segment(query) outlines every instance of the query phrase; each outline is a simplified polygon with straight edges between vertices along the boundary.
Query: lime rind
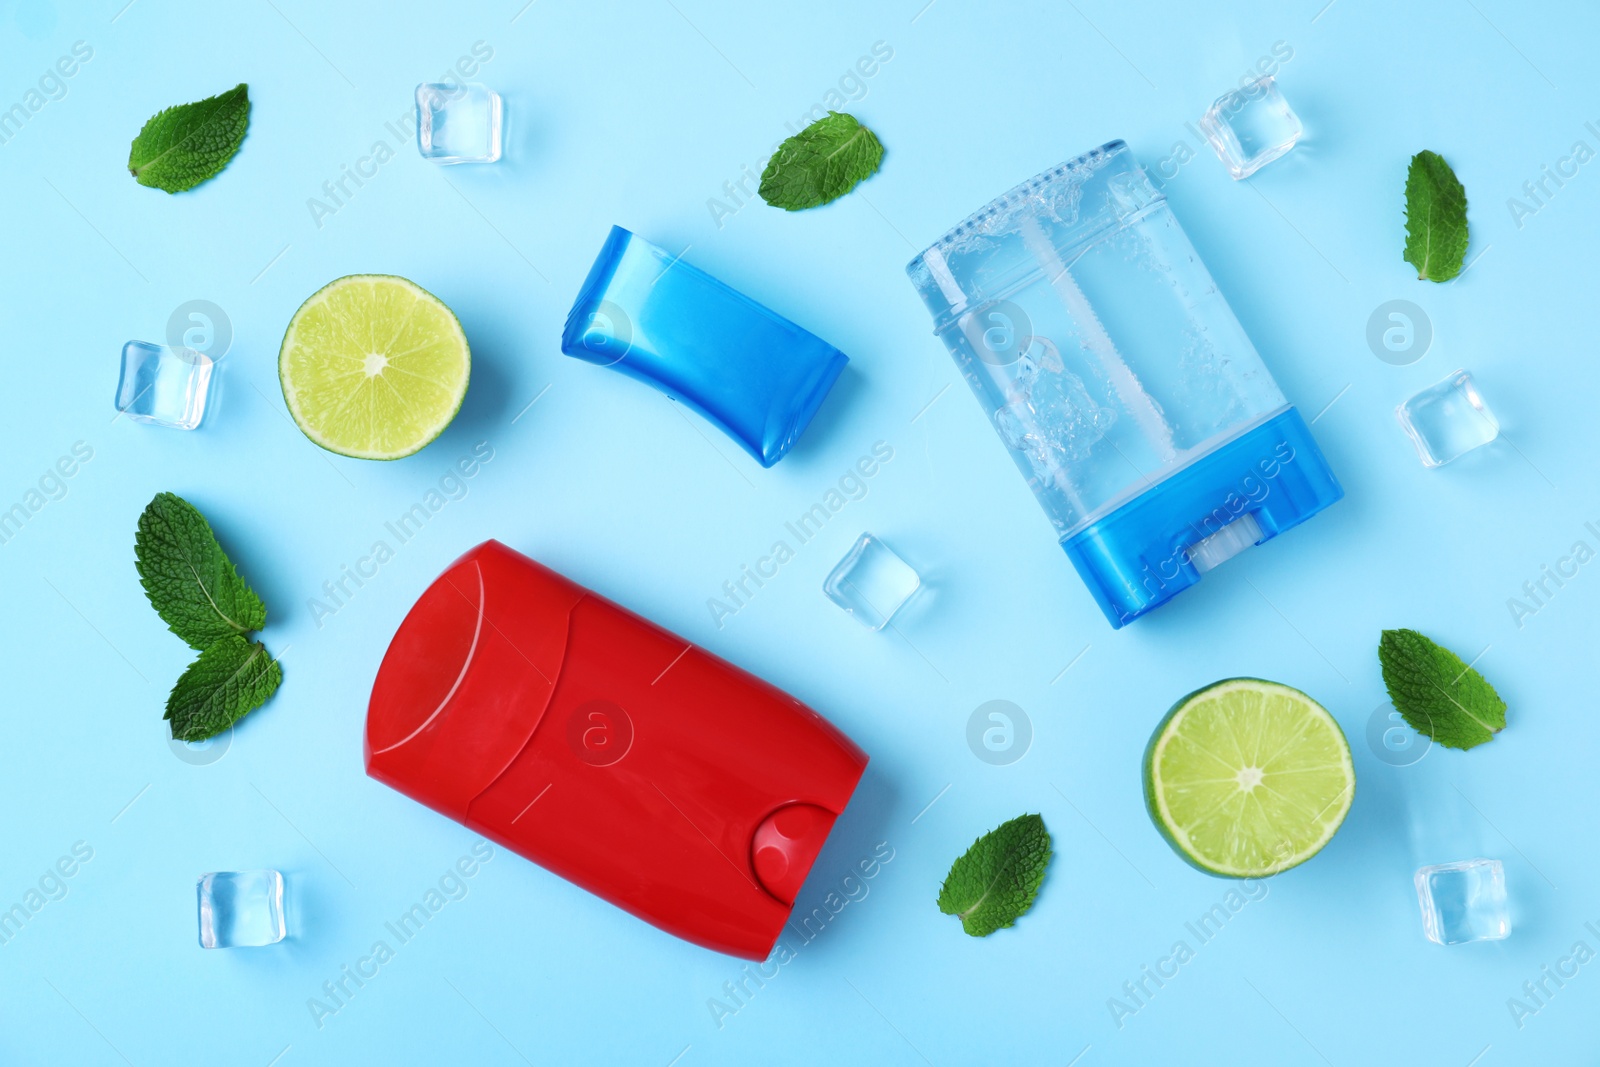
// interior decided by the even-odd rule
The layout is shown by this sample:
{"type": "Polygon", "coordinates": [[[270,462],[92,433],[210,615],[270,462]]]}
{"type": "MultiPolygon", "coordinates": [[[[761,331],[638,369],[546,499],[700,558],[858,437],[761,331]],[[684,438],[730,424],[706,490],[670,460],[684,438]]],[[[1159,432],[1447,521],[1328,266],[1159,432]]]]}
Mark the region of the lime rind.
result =
{"type": "Polygon", "coordinates": [[[323,286],[299,307],[286,330],[279,354],[280,382],[290,414],[307,437],[324,449],[353,458],[391,460],[414,454],[439,436],[460,410],[470,378],[470,349],[459,320],[441,300],[413,282],[395,275],[348,275],[323,286]]]}
{"type": "Polygon", "coordinates": [[[1318,853],[1340,828],[1354,798],[1355,776],[1348,744],[1337,722],[1321,705],[1299,690],[1262,679],[1234,678],[1214,683],[1185,696],[1172,707],[1151,736],[1142,766],[1148,814],[1165,839],[1186,862],[1207,873],[1230,878],[1263,878],[1297,866],[1318,853]]]}

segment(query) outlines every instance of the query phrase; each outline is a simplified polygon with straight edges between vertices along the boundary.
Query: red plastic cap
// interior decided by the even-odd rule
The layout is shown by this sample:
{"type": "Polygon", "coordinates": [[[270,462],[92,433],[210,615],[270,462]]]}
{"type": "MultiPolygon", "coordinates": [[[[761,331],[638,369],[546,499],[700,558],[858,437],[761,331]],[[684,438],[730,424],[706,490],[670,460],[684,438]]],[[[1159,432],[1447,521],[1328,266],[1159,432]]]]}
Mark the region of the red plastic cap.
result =
{"type": "Polygon", "coordinates": [[[460,558],[419,598],[391,642],[372,690],[364,749],[368,773],[455,819],[465,817],[470,802],[501,774],[534,733],[552,693],[563,660],[568,615],[586,591],[495,541],[486,542],[460,558]],[[482,709],[516,703],[517,714],[484,714],[482,709]]]}

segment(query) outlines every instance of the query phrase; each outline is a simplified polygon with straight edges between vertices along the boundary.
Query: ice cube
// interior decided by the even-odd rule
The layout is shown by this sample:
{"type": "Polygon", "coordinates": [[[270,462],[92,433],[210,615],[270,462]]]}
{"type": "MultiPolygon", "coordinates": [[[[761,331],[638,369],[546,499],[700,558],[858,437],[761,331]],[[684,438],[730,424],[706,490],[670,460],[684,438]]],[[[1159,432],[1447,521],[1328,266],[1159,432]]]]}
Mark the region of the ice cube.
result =
{"type": "Polygon", "coordinates": [[[899,608],[920,588],[920,580],[915,570],[880,540],[869,533],[863,533],[845,556],[826,578],[823,587],[827,597],[872,631],[882,630],[899,608]]]}
{"type": "Polygon", "coordinates": [[[1479,393],[1468,371],[1458,370],[1444,380],[1416,394],[1397,407],[1396,414],[1401,425],[1414,444],[1424,466],[1431,468],[1441,466],[1476,448],[1497,439],[1501,430],[1498,421],[1479,393]]]}
{"type": "Polygon", "coordinates": [[[418,86],[416,92],[418,115],[418,146],[422,156],[437,164],[492,163],[501,158],[502,116],[502,100],[496,92],[478,84],[444,84],[426,83],[418,86]]]}
{"type": "Polygon", "coordinates": [[[1479,859],[1421,867],[1414,879],[1421,907],[1425,935],[1436,944],[1447,945],[1506,938],[1510,932],[1503,868],[1500,860],[1479,859]]]}
{"type": "Polygon", "coordinates": [[[269,869],[237,872],[215,872],[202,875],[197,884],[199,911],[199,938],[201,946],[206,949],[267,946],[282,941],[287,934],[283,906],[284,881],[279,871],[269,869]]]}
{"type": "Polygon", "coordinates": [[[131,340],[123,347],[120,377],[115,400],[116,409],[133,420],[177,429],[192,430],[198,427],[203,419],[208,388],[214,362],[208,355],[189,348],[174,348],[131,340]]]}
{"type": "Polygon", "coordinates": [[[1235,180],[1246,178],[1293,148],[1303,132],[1303,126],[1278,89],[1271,76],[1258,79],[1217,99],[1200,121],[1201,128],[1216,153],[1235,180]]]}

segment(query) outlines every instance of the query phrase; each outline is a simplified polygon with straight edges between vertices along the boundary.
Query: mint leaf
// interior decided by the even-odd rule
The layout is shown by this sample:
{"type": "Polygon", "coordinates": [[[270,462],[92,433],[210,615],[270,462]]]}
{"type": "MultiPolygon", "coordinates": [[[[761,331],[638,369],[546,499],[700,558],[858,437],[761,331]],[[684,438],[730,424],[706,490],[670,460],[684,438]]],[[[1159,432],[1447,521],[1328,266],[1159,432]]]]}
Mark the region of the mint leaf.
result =
{"type": "Polygon", "coordinates": [[[174,633],[195,649],[205,649],[219,638],[260,629],[266,621],[266,607],[239,575],[221,548],[205,518],[185,500],[172,493],[158,493],[139,517],[135,546],[136,564],[142,586],[153,607],[174,633]]]}
{"type": "Polygon", "coordinates": [[[1052,855],[1050,837],[1039,814],[1024,814],[981,836],[952,866],[938,896],[939,911],[960,917],[965,933],[982,938],[1003,927],[1009,927],[1032,906],[1052,855]]]}
{"type": "Polygon", "coordinates": [[[1384,681],[1393,705],[1410,727],[1444,746],[1465,750],[1489,741],[1505,726],[1506,705],[1487,680],[1453,653],[1413,629],[1383,630],[1378,651],[1384,681]]]}
{"type": "Polygon", "coordinates": [[[170,722],[173,739],[189,742],[201,741],[220,733],[271,697],[282,681],[281,668],[262,645],[232,634],[219,639],[204,650],[180,677],[169,696],[164,718],[170,722]]]}
{"type": "Polygon", "coordinates": [[[1404,259],[1417,268],[1419,280],[1448,281],[1460,273],[1468,244],[1467,202],[1464,188],[1446,161],[1435,152],[1424,150],[1411,159],[1406,182],[1406,238],[1404,259]]]}
{"type": "Polygon", "coordinates": [[[825,204],[846,194],[857,184],[877,172],[884,153],[883,146],[874,134],[851,115],[831,112],[782,143],[763,171],[758,192],[769,205],[795,211],[825,204]]]}
{"type": "Polygon", "coordinates": [[[158,493],[140,516],[135,541],[136,563],[142,587],[155,610],[174,633],[201,653],[176,682],[169,696],[165,716],[177,741],[200,741],[222,732],[269,698],[282,682],[282,670],[260,643],[251,642],[243,635],[265,625],[266,608],[235,570],[204,517],[192,505],[173,493],[158,493]]]}
{"type": "Polygon", "coordinates": [[[250,105],[245,83],[226,92],[200,101],[166,108],[149,119],[131,145],[128,168],[140,184],[175,193],[192,188],[220,173],[238,151],[248,127],[250,105]]]}

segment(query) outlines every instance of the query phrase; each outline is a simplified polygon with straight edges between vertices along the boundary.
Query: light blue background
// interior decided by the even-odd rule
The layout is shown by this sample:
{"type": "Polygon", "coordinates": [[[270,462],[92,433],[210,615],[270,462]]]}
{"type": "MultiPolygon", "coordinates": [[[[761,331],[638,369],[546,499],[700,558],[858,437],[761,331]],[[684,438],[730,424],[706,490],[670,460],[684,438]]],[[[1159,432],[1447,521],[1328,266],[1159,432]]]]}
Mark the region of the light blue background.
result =
{"type": "Polygon", "coordinates": [[[6,219],[0,290],[8,341],[0,403],[0,506],[9,506],[79,440],[95,455],[0,551],[4,701],[0,907],[9,906],[79,840],[95,854],[0,952],[0,1060],[10,1063],[965,1063],[1569,1063],[1592,1042],[1600,963],[1588,964],[1518,1029],[1506,1002],[1600,924],[1595,643],[1600,563],[1590,564],[1519,628],[1506,603],[1600,520],[1595,369],[1600,163],[1591,163],[1519,226],[1505,203],[1600,121],[1592,7],[1479,0],[1184,4],[817,0],[775,8],[717,0],[349,5],[276,0],[226,5],[115,0],[91,5],[4,4],[2,108],[81,39],[94,56],[0,151],[6,219]],[[858,740],[874,762],[801,898],[811,908],[881,841],[895,856],[816,940],[718,1026],[710,1006],[741,963],[677,941],[504,851],[320,1029],[306,1005],[472,846],[474,835],[363,776],[364,701],[386,643],[410,603],[453,557],[493,535],[797,694],[858,740]],[[1348,498],[1305,527],[1237,560],[1132,629],[1109,630],[939,342],[902,269],[914,252],[1011,184],[1115,136],[1153,166],[1183,141],[1195,155],[1167,185],[1175,211],[1290,399],[1308,416],[1348,498]],[[1348,822],[1322,856],[1271,883],[1204,946],[1185,929],[1230,888],[1181,864],[1143,812],[1138,761],[1151,728],[1176,697],[1217,678],[1243,673],[1283,680],[1324,701],[1351,737],[1360,784],[1348,822]],[[853,363],[794,453],[767,472],[709,426],[640,384],[559,355],[559,329],[610,224],[631,227],[826,337],[853,363]],[[391,465],[341,459],[313,448],[288,421],[274,370],[281,332],[300,301],[334,276],[376,270],[415,278],[459,313],[474,348],[473,385],[456,423],[422,454],[391,465]],[[132,565],[135,518],[161,489],[199,505],[271,610],[263,640],[283,657],[286,683],[212,764],[183,763],[164,740],[163,700],[191,654],[147,608],[132,565]],[[1491,746],[1391,767],[1367,743],[1368,720],[1387,711],[1374,648],[1381,628],[1417,627],[1473,659],[1510,703],[1509,727],[1491,746]],[[850,106],[889,146],[883,172],[837,205],[793,216],[753,203],[716,225],[707,206],[880,40],[894,51],[850,106]],[[509,157],[496,167],[435,168],[407,144],[319,228],[306,204],[407,114],[415,83],[439,75],[481,39],[494,50],[480,77],[507,98],[509,157]],[[1469,849],[1504,859],[1516,926],[1509,941],[1444,950],[1421,937],[1406,811],[1462,796],[1473,806],[1469,849]],[[204,428],[189,435],[112,419],[117,350],[131,337],[161,342],[172,309],[199,297],[226,308],[235,333],[204,428]],[[1036,907],[1015,929],[971,940],[933,902],[948,863],[979,833],[1022,811],[1043,812],[1058,852],[1036,907]],[[128,143],[151,112],[245,82],[255,106],[245,147],[219,179],[179,197],[137,186],[124,170],[128,143]],[[1281,40],[1294,50],[1279,81],[1309,129],[1301,147],[1245,184],[1233,182],[1187,124],[1281,40]],[[1421,284],[1400,257],[1404,166],[1425,146],[1449,158],[1471,197],[1473,267],[1453,285],[1421,284]],[[1394,404],[1463,364],[1474,370],[1508,437],[1456,466],[1424,471],[1395,423],[1394,404]],[[196,946],[194,881],[201,872],[261,866],[287,872],[292,938],[274,949],[207,953],[196,946]],[[891,631],[870,635],[821,597],[820,580],[863,528],[877,532],[921,570],[928,587],[891,631]],[[715,626],[706,604],[880,439],[895,458],[735,616],[715,626]],[[479,441],[495,458],[338,613],[317,626],[307,603],[479,441]],[[1411,367],[1381,363],[1364,339],[1372,309],[1395,297],[1421,304],[1436,330],[1431,352],[1411,367]],[[1013,700],[1032,717],[1032,750],[1010,767],[980,763],[964,741],[968,715],[989,699],[1013,700]],[[1119,1029],[1106,1002],[1183,938],[1196,956],[1119,1029]]]}

